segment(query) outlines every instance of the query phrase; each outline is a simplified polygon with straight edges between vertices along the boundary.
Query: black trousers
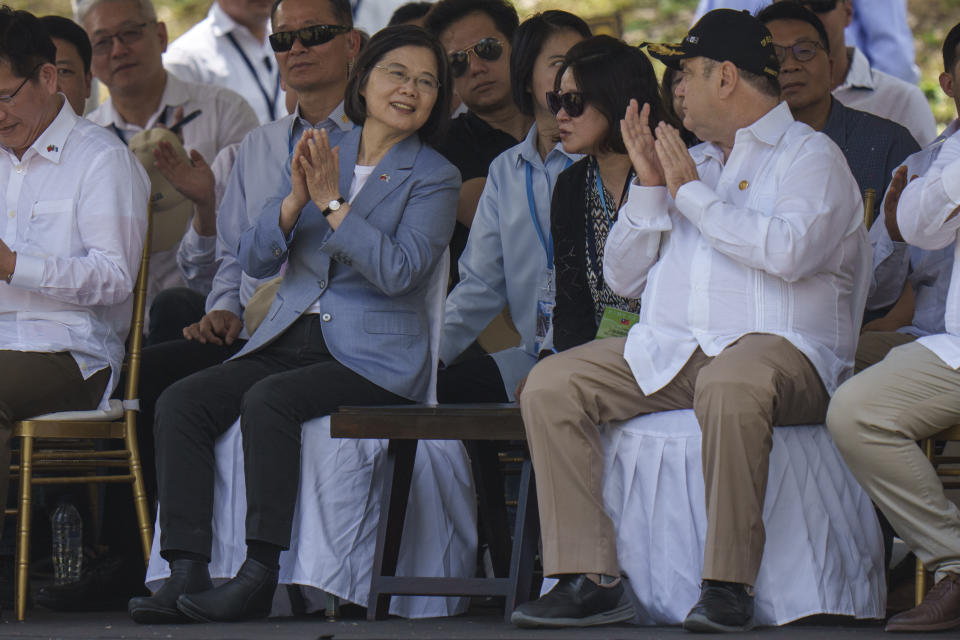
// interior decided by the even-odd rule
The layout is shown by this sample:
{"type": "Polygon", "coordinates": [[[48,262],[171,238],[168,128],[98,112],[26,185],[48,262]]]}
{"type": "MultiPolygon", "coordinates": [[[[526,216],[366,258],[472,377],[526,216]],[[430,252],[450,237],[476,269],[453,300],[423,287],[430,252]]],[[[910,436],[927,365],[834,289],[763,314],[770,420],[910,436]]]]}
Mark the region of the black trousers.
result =
{"type": "Polygon", "coordinates": [[[166,557],[170,551],[187,551],[209,557],[212,538],[211,527],[215,471],[214,446],[217,439],[240,416],[242,433],[247,505],[246,538],[288,548],[299,483],[302,422],[334,412],[342,404],[401,404],[409,401],[374,384],[335,360],[329,353],[322,335],[322,321],[318,315],[301,316],[279,339],[255,353],[206,369],[172,385],[160,397],[155,416],[162,555],[166,557]]]}
{"type": "Polygon", "coordinates": [[[146,345],[155,345],[172,340],[178,340],[183,338],[183,329],[187,326],[199,321],[205,315],[205,304],[206,296],[186,287],[176,287],[159,292],[153,301],[149,309],[148,330],[146,341],[146,345]]]}

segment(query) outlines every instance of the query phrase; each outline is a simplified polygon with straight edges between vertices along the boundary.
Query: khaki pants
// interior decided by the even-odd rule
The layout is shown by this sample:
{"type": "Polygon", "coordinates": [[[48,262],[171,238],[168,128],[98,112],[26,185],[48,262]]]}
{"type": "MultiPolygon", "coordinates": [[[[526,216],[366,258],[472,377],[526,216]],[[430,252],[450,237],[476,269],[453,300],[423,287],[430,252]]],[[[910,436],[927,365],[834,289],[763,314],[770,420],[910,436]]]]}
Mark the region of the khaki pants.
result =
{"type": "Polygon", "coordinates": [[[854,476],[926,567],[935,571],[938,581],[946,571],[960,573],[960,510],[945,496],[943,487],[934,470],[915,441],[926,438],[960,421],[960,374],[920,344],[910,343],[895,348],[881,361],[844,383],[835,394],[829,406],[827,422],[833,438],[854,476]]]}
{"type": "Polygon", "coordinates": [[[897,332],[865,332],[860,335],[855,360],[855,374],[882,360],[892,348],[917,340],[915,335],[897,332]]]}
{"type": "MultiPolygon", "coordinates": [[[[72,355],[66,352],[45,353],[10,351],[0,350],[0,507],[6,508],[9,479],[10,455],[9,441],[13,422],[45,413],[69,410],[88,410],[96,408],[109,380],[110,368],[99,371],[85,381],[72,355]]],[[[4,520],[0,517],[0,534],[4,520]]]]}
{"type": "Polygon", "coordinates": [[[613,525],[603,508],[602,489],[603,455],[598,425],[658,411],[693,408],[702,429],[703,470],[706,490],[707,528],[703,578],[754,584],[765,542],[762,516],[773,424],[790,425],[822,422],[829,398],[817,373],[805,356],[783,337],[750,333],[712,359],[698,349],[668,386],[647,397],[641,392],[623,356],[625,338],[614,338],[595,341],[545,359],[532,370],[519,400],[535,470],[543,540],[544,575],[571,573],[620,574],[613,525]]]}

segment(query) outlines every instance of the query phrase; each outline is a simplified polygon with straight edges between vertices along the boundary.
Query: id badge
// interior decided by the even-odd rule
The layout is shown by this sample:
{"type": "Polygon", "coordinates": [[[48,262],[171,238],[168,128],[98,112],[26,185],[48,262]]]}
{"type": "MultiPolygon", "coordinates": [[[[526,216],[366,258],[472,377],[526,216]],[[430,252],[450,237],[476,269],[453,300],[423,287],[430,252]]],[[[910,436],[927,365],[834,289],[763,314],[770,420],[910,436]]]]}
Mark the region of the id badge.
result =
{"type": "Polygon", "coordinates": [[[623,337],[628,334],[631,327],[638,322],[640,315],[608,306],[604,310],[604,312],[596,335],[596,339],[615,337],[623,337]]]}
{"type": "Polygon", "coordinates": [[[535,341],[535,351],[538,355],[544,347],[548,348],[552,348],[552,318],[555,306],[555,295],[553,287],[553,270],[547,272],[546,285],[540,289],[537,301],[537,307],[535,341]]]}

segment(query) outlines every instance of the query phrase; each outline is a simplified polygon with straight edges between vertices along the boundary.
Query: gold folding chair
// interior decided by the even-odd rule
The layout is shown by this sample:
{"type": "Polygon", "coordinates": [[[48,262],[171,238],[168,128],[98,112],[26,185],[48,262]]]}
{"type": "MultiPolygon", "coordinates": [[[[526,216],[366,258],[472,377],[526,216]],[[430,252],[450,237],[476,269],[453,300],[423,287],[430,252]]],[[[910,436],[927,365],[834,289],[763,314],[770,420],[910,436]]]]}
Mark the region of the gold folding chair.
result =
{"type": "MultiPolygon", "coordinates": [[[[948,428],[922,441],[921,446],[925,454],[933,466],[941,480],[945,489],[960,489],[960,468],[944,468],[945,465],[960,465],[960,456],[937,455],[935,451],[935,441],[960,441],[960,424],[948,428]]],[[[915,601],[918,606],[926,594],[926,569],[918,558],[916,562],[915,595],[915,601]]]]}
{"type": "Polygon", "coordinates": [[[33,485],[71,484],[131,483],[145,561],[149,561],[153,532],[148,509],[142,469],[137,442],[136,421],[139,408],[138,391],[145,310],[152,216],[148,208],[147,232],[139,271],[134,290],[132,319],[124,368],[126,372],[124,400],[110,400],[109,410],[52,413],[17,422],[13,425],[12,436],[20,439],[20,450],[11,467],[11,478],[19,478],[19,508],[4,510],[7,515],[17,514],[17,539],[15,555],[15,608],[17,621],[22,621],[25,616],[28,582],[31,499],[33,485]],[[96,450],[92,441],[122,441],[122,447],[96,450]]]}
{"type": "Polygon", "coordinates": [[[864,211],[864,225],[869,230],[874,221],[874,211],[876,200],[876,190],[872,188],[869,188],[864,191],[863,197],[864,211]]]}

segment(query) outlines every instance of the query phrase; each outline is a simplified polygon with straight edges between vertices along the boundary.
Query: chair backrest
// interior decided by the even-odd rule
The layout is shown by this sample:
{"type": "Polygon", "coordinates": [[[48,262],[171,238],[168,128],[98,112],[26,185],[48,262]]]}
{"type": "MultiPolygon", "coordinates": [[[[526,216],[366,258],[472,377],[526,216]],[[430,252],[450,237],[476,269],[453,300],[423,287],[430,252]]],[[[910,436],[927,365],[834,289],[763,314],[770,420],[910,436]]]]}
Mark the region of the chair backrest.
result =
{"type": "Polygon", "coordinates": [[[146,308],[153,214],[152,209],[152,204],[148,203],[147,212],[147,226],[139,270],[133,291],[133,303],[131,323],[129,331],[125,360],[126,372],[124,393],[123,397],[124,401],[135,401],[138,397],[139,378],[146,308]]]}
{"type": "Polygon", "coordinates": [[[867,188],[864,192],[863,197],[864,213],[864,225],[869,230],[874,221],[874,212],[876,201],[876,190],[872,188],[867,188]]]}

